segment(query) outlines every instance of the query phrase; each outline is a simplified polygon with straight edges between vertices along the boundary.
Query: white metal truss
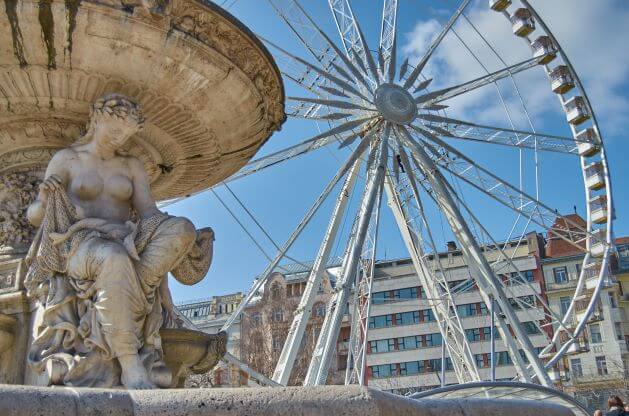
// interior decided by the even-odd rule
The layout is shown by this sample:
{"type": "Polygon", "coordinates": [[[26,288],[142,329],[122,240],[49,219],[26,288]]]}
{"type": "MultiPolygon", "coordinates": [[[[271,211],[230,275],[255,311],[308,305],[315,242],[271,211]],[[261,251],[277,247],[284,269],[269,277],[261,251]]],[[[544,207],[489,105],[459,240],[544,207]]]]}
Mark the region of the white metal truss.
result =
{"type": "Polygon", "coordinates": [[[441,272],[433,273],[434,263],[440,264],[440,260],[436,254],[432,263],[429,259],[429,254],[424,251],[418,240],[422,233],[413,229],[413,223],[408,217],[402,204],[401,199],[395,188],[389,175],[386,180],[385,185],[389,203],[401,234],[412,261],[416,274],[429,302],[430,307],[439,323],[442,340],[452,361],[453,367],[457,381],[461,382],[476,381],[480,380],[473,355],[468,344],[465,339],[465,333],[457,313],[445,279],[445,274],[441,272]]]}
{"type": "Polygon", "coordinates": [[[384,0],[380,39],[378,52],[379,66],[381,73],[381,77],[389,82],[393,82],[395,75],[395,69],[397,33],[396,29],[398,4],[398,0],[384,0]],[[389,63],[393,60],[393,66],[389,63]]]}
{"type": "Polygon", "coordinates": [[[287,384],[304,335],[315,299],[316,294],[325,272],[331,252],[349,200],[351,191],[354,187],[360,169],[361,159],[357,159],[349,173],[339,194],[324,238],[307,280],[305,288],[297,308],[280,356],[276,365],[273,380],[283,385],[287,384]]]}
{"type": "Polygon", "coordinates": [[[345,380],[345,385],[354,384],[363,385],[365,380],[365,360],[367,349],[370,311],[373,280],[375,275],[376,255],[380,217],[380,209],[382,197],[382,188],[379,188],[376,200],[376,206],[372,213],[369,228],[360,261],[359,270],[356,277],[356,283],[354,291],[354,298],[352,304],[350,334],[345,380]]]}
{"type": "Polygon", "coordinates": [[[360,254],[367,234],[372,212],[378,192],[382,185],[386,166],[388,147],[388,137],[390,133],[390,127],[386,126],[378,141],[373,145],[370,156],[371,164],[367,163],[368,169],[367,182],[356,218],[354,232],[349,241],[346,252],[346,258],[340,275],[337,280],[334,294],[330,302],[323,324],[310,364],[304,385],[320,385],[325,384],[330,364],[335,350],[341,323],[351,288],[359,263],[360,254]]]}

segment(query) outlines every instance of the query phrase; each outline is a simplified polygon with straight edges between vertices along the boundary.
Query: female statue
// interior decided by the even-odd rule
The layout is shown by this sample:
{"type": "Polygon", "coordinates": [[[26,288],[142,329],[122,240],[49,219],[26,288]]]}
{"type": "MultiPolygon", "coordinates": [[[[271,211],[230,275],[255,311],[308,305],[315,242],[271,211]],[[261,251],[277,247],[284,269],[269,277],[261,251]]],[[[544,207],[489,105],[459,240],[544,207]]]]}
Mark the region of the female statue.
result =
{"type": "Polygon", "coordinates": [[[184,218],[168,216],[157,209],[143,165],[137,158],[122,154],[121,147],[142,128],[144,122],[139,105],[128,97],[114,93],[97,100],[92,106],[88,131],[76,144],[55,154],[49,164],[36,201],[30,206],[27,214],[29,221],[40,228],[26,260],[28,267],[25,283],[30,295],[39,299],[41,316],[34,328],[34,341],[29,352],[29,363],[48,376],[48,383],[76,386],[109,387],[120,385],[133,389],[165,387],[169,384],[168,371],[163,364],[159,330],[163,323],[162,305],[172,319],[173,308],[166,277],[168,271],[185,284],[197,283],[208,270],[212,255],[213,233],[210,229],[196,231],[192,223],[184,218]]]}

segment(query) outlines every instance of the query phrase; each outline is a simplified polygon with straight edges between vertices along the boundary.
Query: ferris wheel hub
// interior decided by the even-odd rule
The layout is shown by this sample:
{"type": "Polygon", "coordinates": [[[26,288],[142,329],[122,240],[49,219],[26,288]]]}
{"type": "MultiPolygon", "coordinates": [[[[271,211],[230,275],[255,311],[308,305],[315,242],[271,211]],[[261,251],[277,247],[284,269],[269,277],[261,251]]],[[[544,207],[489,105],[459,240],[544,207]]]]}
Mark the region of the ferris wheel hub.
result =
{"type": "Polygon", "coordinates": [[[390,83],[386,83],[381,85],[376,89],[375,96],[375,106],[382,116],[388,121],[398,124],[409,124],[417,117],[417,105],[409,91],[398,85],[390,83]]]}

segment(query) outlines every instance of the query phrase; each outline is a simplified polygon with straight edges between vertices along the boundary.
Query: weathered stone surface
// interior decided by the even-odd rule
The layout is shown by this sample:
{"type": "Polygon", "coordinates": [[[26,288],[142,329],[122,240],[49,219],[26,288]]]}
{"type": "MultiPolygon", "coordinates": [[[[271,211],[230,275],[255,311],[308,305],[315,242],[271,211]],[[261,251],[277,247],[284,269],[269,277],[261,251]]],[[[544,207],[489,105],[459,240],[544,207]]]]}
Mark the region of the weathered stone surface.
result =
{"type": "Polygon", "coordinates": [[[8,0],[0,12],[0,59],[3,70],[0,83],[0,173],[42,169],[56,150],[72,144],[84,129],[88,118],[89,104],[104,94],[118,92],[137,98],[144,108],[148,124],[125,149],[144,163],[155,199],[161,200],[184,195],[206,188],[235,172],[252,157],[273,132],[280,127],[285,117],[283,107],[284,92],[280,75],[270,55],[253,34],[233,17],[210,1],[192,0],[121,1],[117,0],[66,1],[8,0]]]}
{"type": "Polygon", "coordinates": [[[245,415],[268,416],[357,416],[506,416],[571,416],[572,412],[565,407],[534,401],[515,401],[481,399],[459,400],[425,400],[417,401],[362,387],[331,386],[310,388],[296,387],[289,388],[239,389],[206,389],[155,391],[133,391],[57,388],[42,388],[26,386],[0,386],[0,414],[8,416],[24,416],[28,415],[55,416],[104,415],[111,416],[236,416],[245,415]]]}

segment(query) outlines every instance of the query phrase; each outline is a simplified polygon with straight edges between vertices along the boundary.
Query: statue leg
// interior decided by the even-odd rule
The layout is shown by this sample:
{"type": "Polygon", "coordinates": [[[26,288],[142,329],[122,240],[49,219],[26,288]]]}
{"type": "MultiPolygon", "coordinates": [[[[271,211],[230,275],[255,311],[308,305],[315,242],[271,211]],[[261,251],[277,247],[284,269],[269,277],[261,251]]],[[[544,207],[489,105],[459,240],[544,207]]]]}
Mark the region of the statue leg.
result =
{"type": "Polygon", "coordinates": [[[75,278],[95,281],[96,297],[94,308],[100,328],[92,328],[92,331],[102,331],[103,337],[110,348],[112,354],[121,363],[122,383],[129,388],[150,388],[155,387],[150,381],[146,370],[139,360],[138,352],[142,345],[142,332],[145,319],[151,308],[142,289],[134,265],[125,248],[117,242],[99,238],[93,238],[83,243],[68,261],[68,273],[75,278]]]}
{"type": "Polygon", "coordinates": [[[160,284],[162,277],[174,268],[182,259],[188,251],[196,239],[196,230],[193,224],[185,218],[181,217],[173,217],[161,223],[140,255],[140,260],[137,266],[138,275],[147,295],[151,295],[160,284]]]}

